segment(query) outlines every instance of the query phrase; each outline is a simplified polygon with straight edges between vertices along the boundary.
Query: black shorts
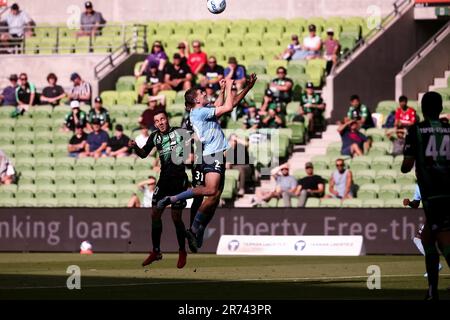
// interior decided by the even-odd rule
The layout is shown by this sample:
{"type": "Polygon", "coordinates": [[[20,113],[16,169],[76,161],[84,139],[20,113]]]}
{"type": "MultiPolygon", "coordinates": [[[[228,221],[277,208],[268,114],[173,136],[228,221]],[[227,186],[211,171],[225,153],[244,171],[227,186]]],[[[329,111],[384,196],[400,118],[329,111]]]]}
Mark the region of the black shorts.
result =
{"type": "Polygon", "coordinates": [[[225,172],[226,170],[225,165],[225,161],[224,152],[212,154],[211,155],[203,156],[202,163],[200,167],[202,173],[202,177],[204,180],[207,173],[214,172],[220,174],[220,178],[219,191],[223,191],[225,180],[225,172]]]}
{"type": "Polygon", "coordinates": [[[448,204],[450,200],[450,197],[445,197],[441,198],[437,198],[425,200],[423,201],[423,205],[427,223],[430,227],[433,232],[450,231],[450,210],[448,210],[448,204]]]}
{"type": "MultiPolygon", "coordinates": [[[[160,177],[155,188],[152,199],[152,206],[156,206],[158,201],[162,199],[167,196],[173,196],[178,194],[188,189],[188,178],[185,173],[184,176],[180,176],[160,177]]],[[[173,204],[172,203],[172,208],[177,209],[181,209],[185,208],[187,204],[185,200],[183,201],[179,201],[173,204]]]]}
{"type": "Polygon", "coordinates": [[[204,175],[202,171],[202,165],[200,164],[194,164],[192,168],[192,187],[194,188],[201,185],[204,185],[205,181],[204,180],[204,175]]]}

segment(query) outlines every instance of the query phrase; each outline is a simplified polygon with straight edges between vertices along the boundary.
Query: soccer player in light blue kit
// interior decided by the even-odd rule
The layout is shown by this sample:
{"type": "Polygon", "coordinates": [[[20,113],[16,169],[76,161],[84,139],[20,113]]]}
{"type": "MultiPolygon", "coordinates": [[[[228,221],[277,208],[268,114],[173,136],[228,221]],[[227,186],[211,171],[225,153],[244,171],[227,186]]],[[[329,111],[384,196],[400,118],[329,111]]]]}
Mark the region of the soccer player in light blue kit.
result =
{"type": "MultiPolygon", "coordinates": [[[[420,190],[419,186],[416,184],[414,193],[413,198],[412,200],[408,199],[403,199],[403,204],[404,206],[408,206],[416,210],[419,206],[421,201],[421,197],[420,190]]],[[[415,236],[414,235],[413,241],[416,246],[420,252],[421,254],[425,256],[425,252],[424,248],[422,244],[422,237],[421,235],[424,228],[423,224],[419,229],[415,236]]],[[[441,263],[439,263],[439,272],[443,267],[441,263]]],[[[425,272],[424,277],[425,277],[429,276],[427,272],[425,272]]]]}
{"type": "Polygon", "coordinates": [[[159,201],[157,205],[161,208],[173,203],[190,198],[206,196],[198,210],[190,229],[187,230],[186,235],[190,250],[195,253],[202,245],[204,232],[206,227],[211,220],[219,203],[225,180],[225,152],[229,147],[226,137],[220,126],[218,120],[221,116],[231,112],[245,96],[254,85],[257,79],[255,74],[252,74],[248,80],[245,88],[237,95],[234,80],[225,80],[221,81],[222,90],[225,86],[226,95],[225,102],[212,105],[208,104],[205,91],[201,89],[189,89],[185,94],[185,106],[190,112],[190,121],[195,132],[202,144],[202,150],[201,172],[204,184],[188,190],[174,196],[169,196],[159,201]]]}

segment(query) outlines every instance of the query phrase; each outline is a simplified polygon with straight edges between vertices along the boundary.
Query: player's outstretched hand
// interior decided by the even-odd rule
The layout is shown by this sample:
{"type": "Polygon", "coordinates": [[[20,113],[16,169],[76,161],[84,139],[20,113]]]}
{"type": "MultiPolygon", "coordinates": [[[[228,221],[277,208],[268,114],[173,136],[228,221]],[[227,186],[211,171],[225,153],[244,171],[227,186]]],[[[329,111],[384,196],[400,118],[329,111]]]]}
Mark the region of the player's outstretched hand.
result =
{"type": "Polygon", "coordinates": [[[223,79],[222,78],[219,82],[220,88],[221,91],[225,91],[227,80],[223,79]]]}
{"type": "Polygon", "coordinates": [[[409,206],[410,202],[410,200],[408,199],[403,199],[403,205],[405,206],[409,206]]]}
{"type": "Polygon", "coordinates": [[[135,140],[131,140],[131,138],[128,143],[128,147],[131,148],[135,148],[137,145],[135,140]]]}
{"type": "Polygon", "coordinates": [[[252,73],[250,76],[250,77],[247,82],[247,85],[251,88],[253,87],[257,80],[257,77],[255,73],[252,73]]]}

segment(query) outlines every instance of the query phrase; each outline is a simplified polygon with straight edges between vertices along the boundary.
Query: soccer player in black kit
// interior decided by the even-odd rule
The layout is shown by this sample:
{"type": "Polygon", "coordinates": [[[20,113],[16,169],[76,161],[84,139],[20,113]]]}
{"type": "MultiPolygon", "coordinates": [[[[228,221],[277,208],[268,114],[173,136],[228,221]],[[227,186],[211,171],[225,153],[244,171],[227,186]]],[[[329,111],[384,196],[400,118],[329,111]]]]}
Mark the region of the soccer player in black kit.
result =
{"type": "Polygon", "coordinates": [[[429,287],[425,299],[430,300],[438,300],[439,255],[437,245],[450,267],[450,212],[449,208],[450,198],[450,126],[447,119],[440,119],[439,116],[443,109],[442,97],[437,92],[427,92],[422,99],[422,110],[425,120],[410,127],[406,139],[404,150],[404,158],[401,169],[403,173],[410,172],[415,165],[416,175],[422,199],[426,220],[421,236],[425,254],[425,261],[429,287]]]}
{"type": "MultiPolygon", "coordinates": [[[[129,147],[135,150],[135,153],[141,158],[146,158],[155,146],[159,154],[161,165],[161,173],[154,192],[152,200],[152,234],[153,250],[147,258],[142,264],[142,266],[148,265],[155,261],[163,259],[160,248],[160,243],[162,231],[162,224],[161,215],[165,209],[158,209],[156,205],[158,201],[166,196],[170,196],[187,190],[188,184],[188,178],[185,171],[184,156],[185,147],[189,136],[186,130],[174,127],[170,127],[167,113],[163,110],[155,114],[154,118],[156,130],[151,134],[143,148],[139,148],[134,140],[129,141],[129,147]]],[[[186,201],[178,201],[172,205],[172,217],[176,230],[177,239],[179,246],[179,257],[177,265],[178,268],[182,268],[186,265],[187,254],[185,246],[185,226],[182,219],[182,211],[186,206],[186,201]]]]}

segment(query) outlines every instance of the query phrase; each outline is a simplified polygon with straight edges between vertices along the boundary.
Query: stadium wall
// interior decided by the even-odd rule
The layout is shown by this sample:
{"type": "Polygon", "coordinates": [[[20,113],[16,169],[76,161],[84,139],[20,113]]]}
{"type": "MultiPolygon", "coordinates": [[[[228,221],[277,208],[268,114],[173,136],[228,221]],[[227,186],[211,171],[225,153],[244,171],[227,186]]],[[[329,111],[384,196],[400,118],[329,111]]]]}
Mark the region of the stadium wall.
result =
{"type": "MultiPolygon", "coordinates": [[[[418,252],[411,240],[423,221],[423,211],[408,209],[284,209],[258,208],[260,209],[218,209],[206,232],[205,242],[201,252],[214,253],[221,235],[363,235],[366,254],[413,254],[418,252]]],[[[53,252],[78,252],[81,241],[88,240],[92,243],[95,252],[147,252],[151,247],[151,221],[149,209],[126,209],[50,208],[0,208],[0,251],[11,251],[30,252],[34,251],[53,252]]],[[[162,250],[166,252],[178,252],[174,226],[168,213],[163,218],[164,230],[162,238],[162,250]]],[[[184,212],[185,222],[189,214],[188,209],[184,212]]]]}
{"type": "MultiPolygon", "coordinates": [[[[384,31],[368,42],[368,44],[357,52],[338,68],[336,74],[328,77],[327,82],[330,86],[333,95],[332,102],[333,108],[332,121],[340,120],[345,116],[349,105],[349,97],[353,94],[358,94],[365,105],[373,112],[380,101],[385,100],[391,100],[395,98],[395,77],[401,70],[405,62],[439,30],[446,22],[445,20],[425,21],[414,21],[414,8],[411,4],[408,10],[384,31]]],[[[418,96],[410,96],[410,100],[416,100],[418,96]]]]}
{"type": "MultiPolygon", "coordinates": [[[[103,13],[106,20],[111,21],[129,22],[159,20],[232,19],[273,18],[281,17],[286,18],[301,17],[358,16],[370,15],[367,11],[369,7],[383,15],[392,10],[393,0],[301,0],[255,0],[249,1],[227,0],[227,10],[221,15],[213,16],[206,10],[206,0],[191,1],[187,0],[136,0],[132,1],[116,0],[94,0],[93,4],[95,9],[103,13]]],[[[58,0],[18,0],[19,5],[25,10],[39,23],[58,23],[71,22],[83,8],[84,0],[58,0]]]]}

